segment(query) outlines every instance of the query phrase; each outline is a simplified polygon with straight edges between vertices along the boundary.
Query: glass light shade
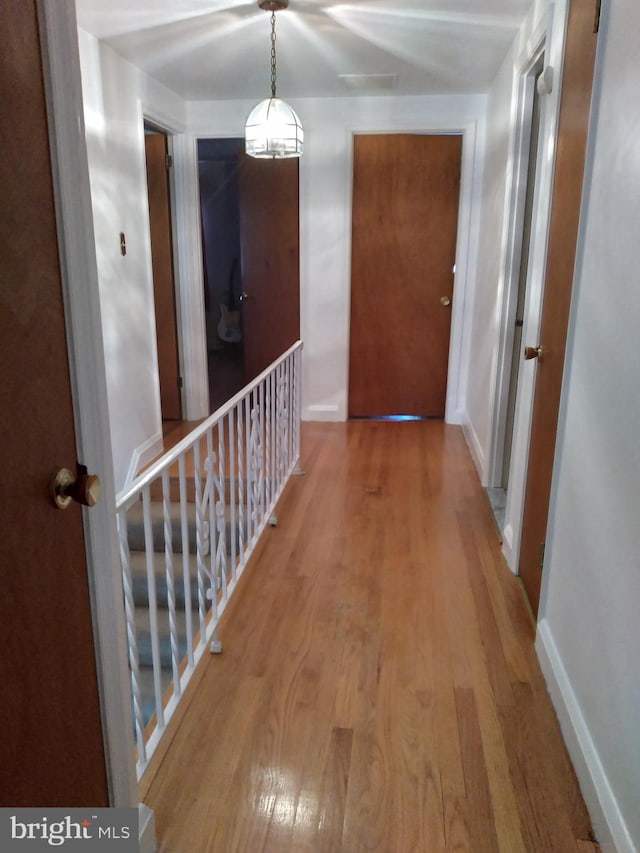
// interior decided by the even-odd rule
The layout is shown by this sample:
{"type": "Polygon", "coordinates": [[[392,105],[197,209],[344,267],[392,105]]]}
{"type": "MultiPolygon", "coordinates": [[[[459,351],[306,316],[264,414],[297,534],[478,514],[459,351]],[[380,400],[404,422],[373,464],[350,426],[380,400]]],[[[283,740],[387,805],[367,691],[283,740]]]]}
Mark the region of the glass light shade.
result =
{"type": "Polygon", "coordinates": [[[245,130],[245,150],[248,155],[259,158],[279,158],[300,157],[303,152],[303,131],[299,118],[291,107],[280,99],[273,97],[261,102],[252,110],[247,120],[245,130]]]}

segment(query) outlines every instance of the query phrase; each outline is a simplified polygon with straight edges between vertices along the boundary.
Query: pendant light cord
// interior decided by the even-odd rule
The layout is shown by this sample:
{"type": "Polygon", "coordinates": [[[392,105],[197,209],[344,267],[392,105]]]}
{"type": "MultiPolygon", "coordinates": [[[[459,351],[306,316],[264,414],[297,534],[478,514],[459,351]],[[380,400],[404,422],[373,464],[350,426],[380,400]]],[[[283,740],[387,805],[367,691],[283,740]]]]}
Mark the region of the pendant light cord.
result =
{"type": "Polygon", "coordinates": [[[271,88],[272,98],[276,98],[276,33],[275,28],[276,18],[275,11],[272,11],[271,18],[271,88]]]}

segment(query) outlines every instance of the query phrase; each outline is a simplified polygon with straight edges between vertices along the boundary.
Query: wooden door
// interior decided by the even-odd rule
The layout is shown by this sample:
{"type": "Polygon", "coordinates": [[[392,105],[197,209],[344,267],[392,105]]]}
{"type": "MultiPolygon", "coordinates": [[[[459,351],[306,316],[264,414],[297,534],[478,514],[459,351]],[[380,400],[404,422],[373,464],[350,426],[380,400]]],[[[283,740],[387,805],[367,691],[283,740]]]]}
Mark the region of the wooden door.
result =
{"type": "Polygon", "coordinates": [[[597,36],[594,32],[598,0],[571,0],[569,13],[559,121],[547,265],[544,290],[540,338],[542,354],[537,363],[531,438],[525,496],[519,570],[533,610],[537,613],[539,602],[559,409],[581,200],[597,36]]]}
{"type": "Polygon", "coordinates": [[[173,261],[170,197],[168,174],[168,151],[166,135],[161,133],[146,133],[145,140],[148,193],[155,311],[159,377],[162,420],[180,420],[182,416],[175,293],[173,261]]]}
{"type": "Polygon", "coordinates": [[[239,172],[241,271],[243,295],[242,306],[245,376],[247,382],[254,378],[300,337],[299,305],[299,188],[297,159],[268,160],[252,158],[241,153],[239,172]]]}
{"type": "Polygon", "coordinates": [[[3,520],[0,541],[0,648],[0,806],[108,806],[108,798],[81,507],[75,504],[65,511],[55,508],[49,497],[49,480],[56,468],[76,466],[75,439],[65,332],[50,159],[36,5],[32,0],[0,0],[0,16],[3,22],[3,47],[0,56],[0,102],[2,106],[2,155],[0,169],[3,202],[0,214],[0,409],[3,418],[0,492],[3,520]]]}
{"type": "Polygon", "coordinates": [[[445,408],[461,163],[462,137],[457,135],[359,135],[354,138],[350,354],[349,367],[349,415],[353,417],[397,414],[444,418],[445,408]]]}

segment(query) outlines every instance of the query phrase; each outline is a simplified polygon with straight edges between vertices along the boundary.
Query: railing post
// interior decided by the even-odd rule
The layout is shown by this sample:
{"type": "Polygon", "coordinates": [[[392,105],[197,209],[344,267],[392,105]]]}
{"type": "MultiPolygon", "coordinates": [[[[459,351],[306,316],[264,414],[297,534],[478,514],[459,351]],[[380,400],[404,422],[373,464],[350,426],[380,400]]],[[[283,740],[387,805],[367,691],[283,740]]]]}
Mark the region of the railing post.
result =
{"type": "Polygon", "coordinates": [[[173,561],[173,528],[171,514],[171,504],[169,475],[167,470],[162,473],[163,519],[166,572],[167,600],[169,615],[169,624],[172,670],[174,685],[174,691],[178,698],[180,694],[179,663],[178,633],[176,621],[176,603],[173,561]]]}
{"type": "Polygon", "coordinates": [[[183,573],[185,623],[188,663],[189,667],[194,667],[193,638],[192,612],[191,589],[190,558],[189,538],[187,512],[187,494],[185,464],[185,458],[182,454],[179,458],[179,479],[180,513],[183,573]]]}
{"type": "Polygon", "coordinates": [[[161,660],[159,640],[157,596],[156,591],[154,538],[151,511],[150,486],[145,486],[142,492],[144,538],[146,557],[146,565],[149,618],[149,625],[151,644],[155,708],[157,725],[160,729],[164,729],[164,710],[162,700],[161,669],[161,660]]]}
{"type": "Polygon", "coordinates": [[[294,445],[295,461],[294,474],[299,475],[303,473],[300,463],[301,451],[301,410],[302,406],[301,395],[302,353],[302,349],[300,346],[294,353],[294,392],[295,434],[294,445]]]}
{"type": "Polygon", "coordinates": [[[227,421],[229,440],[229,499],[230,517],[229,521],[231,541],[230,541],[231,575],[232,583],[236,583],[237,573],[237,550],[238,538],[236,504],[236,485],[234,460],[235,456],[234,452],[235,442],[235,428],[234,409],[229,412],[227,421]]]}
{"type": "Polygon", "coordinates": [[[122,572],[130,672],[134,719],[136,732],[136,744],[138,752],[138,767],[145,767],[147,762],[146,746],[144,736],[144,718],[142,696],[140,685],[139,656],[138,650],[137,631],[135,619],[135,607],[128,541],[128,530],[126,514],[126,509],[122,509],[117,512],[117,524],[122,572]]]}
{"type": "Polygon", "coordinates": [[[201,461],[199,442],[195,442],[193,449],[195,498],[196,528],[196,555],[197,577],[198,605],[200,632],[200,644],[202,644],[205,633],[206,624],[205,620],[206,614],[206,594],[204,581],[206,572],[204,560],[205,539],[204,534],[204,514],[207,495],[203,495],[202,486],[201,461]]]}

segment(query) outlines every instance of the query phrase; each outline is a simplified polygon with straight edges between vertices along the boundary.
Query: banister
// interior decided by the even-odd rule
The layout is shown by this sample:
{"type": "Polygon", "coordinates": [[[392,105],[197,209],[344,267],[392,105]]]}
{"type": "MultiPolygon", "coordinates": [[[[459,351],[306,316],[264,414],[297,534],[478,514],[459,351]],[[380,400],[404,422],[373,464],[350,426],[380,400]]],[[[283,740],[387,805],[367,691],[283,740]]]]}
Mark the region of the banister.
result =
{"type": "Polygon", "coordinates": [[[206,651],[219,653],[222,649],[218,634],[219,620],[266,526],[275,523],[275,507],[291,474],[296,470],[300,452],[301,357],[302,341],[297,341],[264,371],[148,468],[117,496],[117,518],[130,669],[133,724],[137,754],[137,773],[140,780],[159,744],[197,666],[206,651]]]}
{"type": "Polygon", "coordinates": [[[188,450],[207,433],[209,429],[222,419],[240,402],[254,390],[294,352],[303,348],[303,342],[298,340],[266,369],[208,417],[172,448],[156,460],[141,474],[134,479],[130,485],[119,493],[116,498],[116,510],[124,507],[141,492],[143,488],[157,478],[164,469],[172,465],[184,452],[188,450]]]}

